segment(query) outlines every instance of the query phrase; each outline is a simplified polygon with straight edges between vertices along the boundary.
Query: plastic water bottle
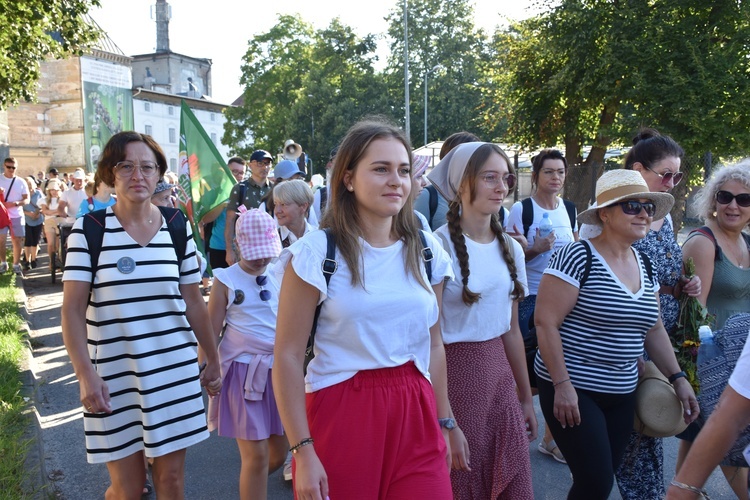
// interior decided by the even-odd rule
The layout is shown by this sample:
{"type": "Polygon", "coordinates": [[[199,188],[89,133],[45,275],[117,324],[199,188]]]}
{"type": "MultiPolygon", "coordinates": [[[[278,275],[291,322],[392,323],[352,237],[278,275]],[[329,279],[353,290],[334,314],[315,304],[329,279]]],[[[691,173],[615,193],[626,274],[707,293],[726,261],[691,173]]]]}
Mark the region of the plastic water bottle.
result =
{"type": "Polygon", "coordinates": [[[539,234],[541,238],[546,238],[552,232],[553,228],[548,211],[543,214],[542,220],[539,225],[539,234]]]}
{"type": "Polygon", "coordinates": [[[702,365],[707,361],[722,356],[721,348],[714,343],[714,336],[710,327],[705,325],[699,327],[699,334],[700,344],[697,359],[697,364],[702,365]]]}

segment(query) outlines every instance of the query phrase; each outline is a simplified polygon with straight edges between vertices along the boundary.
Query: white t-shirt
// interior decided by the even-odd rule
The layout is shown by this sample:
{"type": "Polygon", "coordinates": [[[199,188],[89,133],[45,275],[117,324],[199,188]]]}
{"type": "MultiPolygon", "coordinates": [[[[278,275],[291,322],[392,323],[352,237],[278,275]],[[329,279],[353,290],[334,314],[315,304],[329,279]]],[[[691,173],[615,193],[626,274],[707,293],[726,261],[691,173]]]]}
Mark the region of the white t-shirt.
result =
{"type": "MultiPolygon", "coordinates": [[[[569,216],[562,198],[558,198],[557,207],[553,210],[547,210],[539,206],[532,197],[533,215],[533,221],[526,236],[529,248],[533,245],[536,235],[536,231],[542,221],[544,212],[548,213],[555,235],[555,242],[551,250],[538,255],[526,263],[526,269],[529,291],[530,295],[536,295],[542,275],[555,251],[574,241],[573,233],[577,230],[577,223],[575,228],[571,228],[569,216]]],[[[511,228],[517,226],[519,230],[523,232],[522,211],[522,202],[518,201],[512,206],[507,226],[511,228]]]]}
{"type": "MultiPolygon", "coordinates": [[[[448,247],[448,251],[452,258],[452,267],[456,280],[446,283],[444,290],[441,314],[441,327],[444,344],[460,342],[480,342],[496,338],[510,330],[513,303],[510,296],[513,286],[507,264],[502,255],[500,246],[496,238],[490,243],[478,243],[466,237],[466,245],[469,256],[470,273],[468,287],[473,292],[482,293],[478,303],[468,306],[462,300],[461,270],[454,246],[450,240],[448,226],[445,225],[434,231],[448,247]]],[[[511,238],[507,238],[512,244],[511,252],[515,261],[519,280],[526,286],[526,272],[524,268],[524,253],[520,244],[511,238]]]]}
{"type": "Polygon", "coordinates": [[[746,342],[733,372],[728,381],[729,385],[740,395],[747,399],[750,399],[750,342],[746,342]]]}
{"type": "MultiPolygon", "coordinates": [[[[5,201],[12,202],[21,201],[24,196],[28,196],[29,194],[27,185],[24,179],[17,177],[9,178],[4,175],[0,175],[0,187],[4,188],[5,201]],[[9,190],[12,182],[12,189],[9,190]]],[[[20,218],[22,214],[22,207],[12,206],[7,207],[9,216],[11,219],[20,218]]]]}
{"type": "MultiPolygon", "coordinates": [[[[281,283],[284,270],[289,262],[299,277],[320,291],[319,300],[322,304],[314,344],[315,358],[310,362],[305,380],[306,393],[314,392],[349,379],[359,371],[400,366],[408,362],[414,362],[417,369],[429,380],[430,341],[430,327],[438,321],[439,310],[434,292],[424,289],[414,277],[406,273],[403,255],[403,242],[399,241],[385,248],[374,248],[361,239],[364,287],[351,285],[351,273],[345,260],[337,253],[338,266],[327,287],[322,269],[327,247],[325,232],[319,229],[308,234],[283,251],[274,269],[281,283]]],[[[433,253],[432,268],[432,285],[453,278],[449,257],[434,236],[426,234],[427,242],[433,253]]],[[[423,279],[427,281],[426,272],[422,266],[423,279]]]]}
{"type": "Polygon", "coordinates": [[[66,210],[67,216],[75,218],[81,203],[87,198],[84,187],[78,190],[74,188],[70,188],[61,193],[60,200],[67,202],[66,210]]]}

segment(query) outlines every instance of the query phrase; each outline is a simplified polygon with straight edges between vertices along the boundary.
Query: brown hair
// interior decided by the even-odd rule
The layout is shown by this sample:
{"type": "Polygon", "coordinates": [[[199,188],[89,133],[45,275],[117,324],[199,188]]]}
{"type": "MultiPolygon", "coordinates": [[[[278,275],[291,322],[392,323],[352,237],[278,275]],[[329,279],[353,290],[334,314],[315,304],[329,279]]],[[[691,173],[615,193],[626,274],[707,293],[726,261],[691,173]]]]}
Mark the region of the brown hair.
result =
{"type": "Polygon", "coordinates": [[[439,156],[441,160],[454,148],[461,144],[472,142],[481,142],[477,136],[469,132],[462,131],[450,135],[444,142],[441,148],[439,156]]]}
{"type": "Polygon", "coordinates": [[[159,168],[159,178],[163,177],[167,169],[167,164],[166,157],[160,146],[151,136],[133,131],[124,131],[116,134],[111,137],[105,146],[99,160],[96,172],[102,181],[110,187],[114,187],[114,166],[126,157],[125,148],[130,143],[137,142],[141,142],[147,145],[153,152],[156,158],[156,162],[159,168]]]}
{"type": "MultiPolygon", "coordinates": [[[[409,141],[401,130],[379,118],[359,122],[349,130],[339,147],[331,173],[328,205],[320,225],[321,228],[331,228],[336,240],[336,245],[352,274],[352,285],[360,285],[364,287],[364,269],[362,265],[362,250],[358,239],[362,236],[361,220],[359,214],[355,194],[347,190],[344,184],[344,179],[347,172],[353,172],[373,141],[380,139],[396,139],[403,145],[408,155],[410,166],[413,160],[409,141]]],[[[432,290],[422,277],[422,246],[419,235],[419,225],[413,210],[413,201],[416,191],[412,189],[399,213],[392,218],[391,233],[404,242],[404,264],[406,272],[413,275],[418,282],[427,290],[432,290]]]]}
{"type": "Polygon", "coordinates": [[[551,148],[547,148],[542,150],[532,158],[532,169],[531,184],[533,189],[535,190],[538,183],[539,172],[540,172],[546,160],[560,160],[564,163],[564,168],[566,175],[568,170],[568,164],[566,159],[562,152],[556,149],[551,148]]]}
{"type": "MultiPolygon", "coordinates": [[[[470,273],[468,252],[466,246],[465,237],[461,225],[460,211],[461,205],[460,195],[458,193],[456,197],[451,203],[446,215],[450,237],[453,244],[460,267],[463,287],[462,294],[462,300],[467,306],[477,302],[481,297],[479,293],[473,292],[468,288],[468,284],[470,273]]],[[[476,182],[481,169],[493,153],[501,156],[507,164],[509,173],[514,174],[513,166],[505,152],[498,145],[487,143],[478,148],[469,159],[460,186],[468,186],[470,195],[470,201],[474,201],[476,194],[476,182]]],[[[504,233],[497,214],[491,214],[490,226],[498,241],[501,253],[508,267],[513,284],[512,299],[517,300],[524,298],[524,291],[522,283],[518,280],[516,263],[511,252],[511,244],[508,238],[504,233]]]]}

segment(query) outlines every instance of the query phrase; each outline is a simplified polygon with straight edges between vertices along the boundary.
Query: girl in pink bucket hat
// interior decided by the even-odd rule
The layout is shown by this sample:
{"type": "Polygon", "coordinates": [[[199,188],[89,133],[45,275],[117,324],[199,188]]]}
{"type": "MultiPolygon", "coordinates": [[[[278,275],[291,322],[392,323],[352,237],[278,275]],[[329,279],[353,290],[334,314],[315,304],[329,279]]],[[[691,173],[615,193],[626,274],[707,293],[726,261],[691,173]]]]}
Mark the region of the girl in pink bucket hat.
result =
{"type": "Polygon", "coordinates": [[[221,364],[222,389],[219,395],[209,400],[208,424],[210,431],[217,429],[219,435],[236,439],[243,459],[239,482],[240,498],[249,498],[252,494],[266,497],[267,475],[283,465],[288,445],[276,405],[271,376],[279,292],[279,284],[274,276],[266,273],[268,264],[280,254],[282,248],[276,225],[272,217],[263,211],[239,206],[240,215],[236,222],[236,241],[241,259],[228,268],[214,270],[215,278],[208,305],[210,320],[217,338],[224,331],[218,350],[221,364]]]}

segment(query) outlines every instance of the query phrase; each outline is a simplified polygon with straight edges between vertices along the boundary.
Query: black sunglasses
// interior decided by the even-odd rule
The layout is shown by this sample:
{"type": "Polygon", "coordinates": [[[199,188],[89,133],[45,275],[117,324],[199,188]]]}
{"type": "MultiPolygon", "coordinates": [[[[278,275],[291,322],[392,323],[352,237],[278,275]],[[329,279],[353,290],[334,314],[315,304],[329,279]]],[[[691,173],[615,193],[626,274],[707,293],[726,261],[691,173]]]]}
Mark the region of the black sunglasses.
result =
{"type": "Polygon", "coordinates": [[[633,200],[630,200],[617,203],[622,209],[623,212],[628,215],[639,215],[642,209],[646,211],[647,216],[652,217],[654,216],[656,209],[656,205],[652,202],[642,202],[633,200]]]}
{"type": "Polygon", "coordinates": [[[10,165],[4,165],[5,167],[6,168],[14,170],[16,169],[16,166],[10,165]]]}
{"type": "Polygon", "coordinates": [[[732,200],[736,200],[737,204],[742,207],[750,207],[750,194],[746,193],[743,193],[735,195],[727,191],[721,190],[716,193],[715,199],[718,203],[724,205],[731,204],[732,200]]]}
{"type": "Polygon", "coordinates": [[[262,288],[259,293],[259,298],[260,296],[261,301],[269,301],[271,297],[271,292],[263,288],[267,283],[268,279],[266,275],[256,276],[256,284],[262,288]]]}

